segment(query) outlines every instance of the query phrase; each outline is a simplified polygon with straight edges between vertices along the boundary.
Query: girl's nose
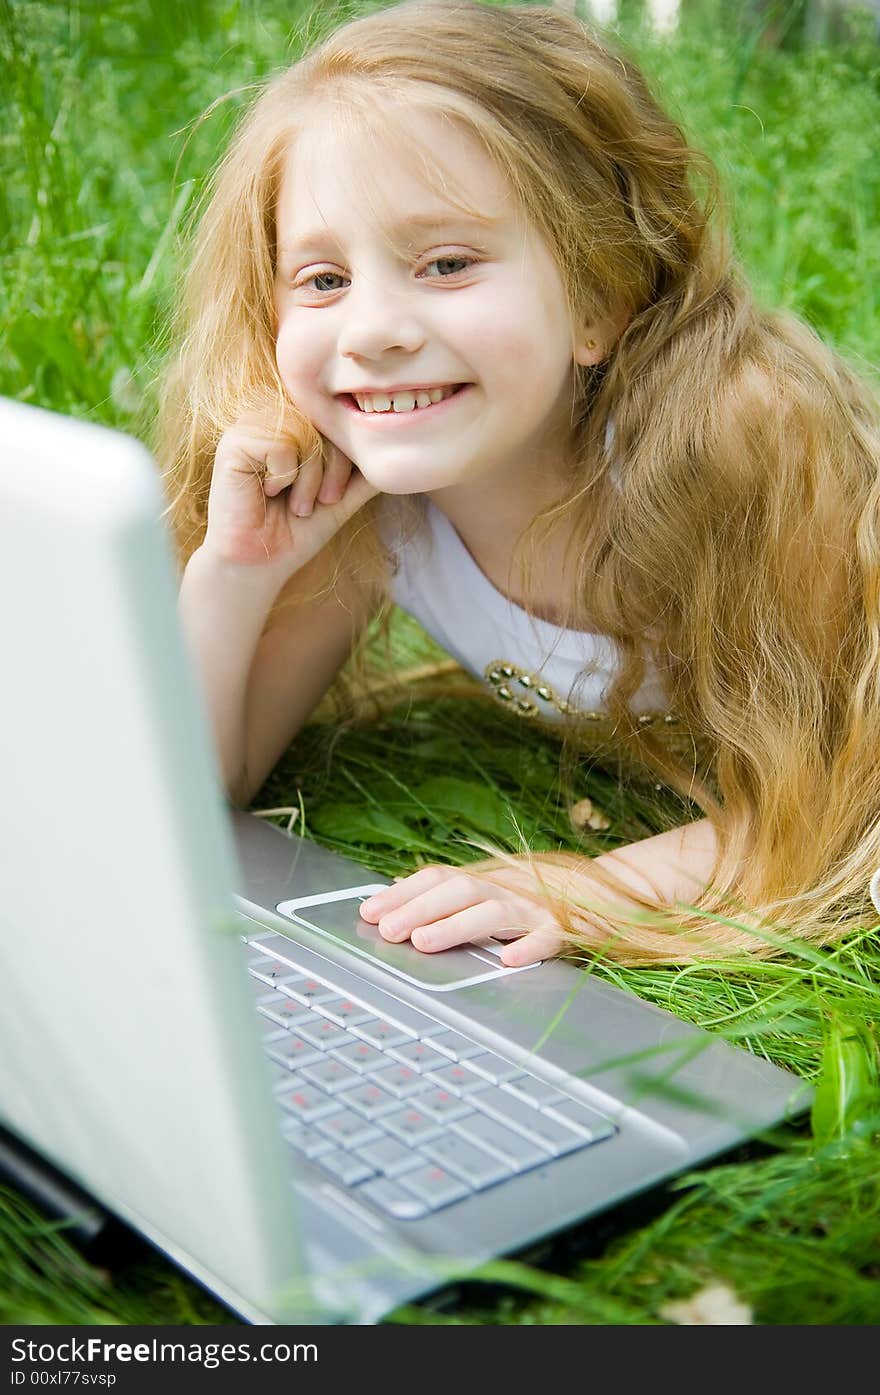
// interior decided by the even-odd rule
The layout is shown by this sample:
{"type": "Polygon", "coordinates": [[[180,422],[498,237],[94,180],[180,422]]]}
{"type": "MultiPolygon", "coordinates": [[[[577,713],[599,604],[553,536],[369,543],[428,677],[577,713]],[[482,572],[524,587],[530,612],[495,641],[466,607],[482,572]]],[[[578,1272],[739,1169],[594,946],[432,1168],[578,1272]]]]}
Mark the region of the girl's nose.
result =
{"type": "Polygon", "coordinates": [[[366,288],[362,284],[359,293],[349,292],[346,302],[346,314],[338,338],[338,351],[341,357],[360,358],[374,358],[394,349],[409,353],[417,352],[425,342],[425,329],[404,298],[378,285],[366,288]]]}

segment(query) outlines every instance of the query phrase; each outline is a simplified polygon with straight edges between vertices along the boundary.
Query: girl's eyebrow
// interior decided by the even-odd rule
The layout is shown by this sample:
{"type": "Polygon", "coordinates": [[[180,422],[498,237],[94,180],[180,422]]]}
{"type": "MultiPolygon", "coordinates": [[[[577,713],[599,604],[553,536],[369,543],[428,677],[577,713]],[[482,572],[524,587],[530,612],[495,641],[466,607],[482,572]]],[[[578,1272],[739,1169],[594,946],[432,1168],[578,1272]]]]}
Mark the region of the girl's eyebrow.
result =
{"type": "MultiPolygon", "coordinates": [[[[489,230],[500,226],[502,218],[485,215],[451,213],[440,216],[433,214],[415,214],[397,224],[392,232],[397,234],[411,231],[432,232],[474,226],[489,230]]],[[[306,233],[293,241],[279,245],[279,254],[285,257],[294,257],[331,243],[336,246],[341,244],[329,228],[306,233]]]]}

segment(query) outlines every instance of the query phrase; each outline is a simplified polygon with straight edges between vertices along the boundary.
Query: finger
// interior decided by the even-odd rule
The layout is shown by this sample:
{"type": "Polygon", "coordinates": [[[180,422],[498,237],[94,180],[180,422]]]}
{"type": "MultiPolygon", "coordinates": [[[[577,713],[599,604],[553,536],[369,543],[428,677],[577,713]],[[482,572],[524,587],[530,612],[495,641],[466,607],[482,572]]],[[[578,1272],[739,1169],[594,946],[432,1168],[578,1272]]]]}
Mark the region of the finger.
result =
{"type": "Polygon", "coordinates": [[[507,967],[522,967],[535,964],[559,954],[564,947],[565,941],[558,927],[554,924],[533,929],[511,944],[505,946],[500,955],[501,962],[507,967]]]}
{"type": "Polygon", "coordinates": [[[416,872],[400,879],[362,903],[361,910],[364,918],[374,922],[389,912],[394,911],[410,902],[414,897],[442,884],[454,877],[460,875],[460,869],[440,864],[431,864],[421,868],[416,872]]]}
{"type": "Polygon", "coordinates": [[[415,929],[410,936],[412,945],[420,951],[429,953],[441,951],[458,945],[480,940],[511,927],[516,918],[509,905],[496,901],[482,901],[438,921],[415,929]]]}
{"type": "Polygon", "coordinates": [[[323,477],[317,497],[320,503],[336,503],[342,499],[353,468],[353,462],[336,447],[331,445],[327,451],[324,463],[323,477]]]}
{"type": "Polygon", "coordinates": [[[332,526],[336,529],[340,528],[372,498],[378,495],[381,491],[367,480],[354,466],[351,476],[346,486],[344,495],[337,504],[322,504],[321,508],[327,512],[332,526]]]}
{"type": "Polygon", "coordinates": [[[380,933],[384,938],[393,942],[399,942],[409,937],[412,931],[487,899],[485,891],[474,879],[453,875],[394,909],[381,915],[378,924],[380,933]]]}
{"type": "Polygon", "coordinates": [[[315,502],[323,476],[323,467],[320,455],[315,454],[306,458],[302,463],[291,494],[289,508],[294,514],[300,517],[310,516],[314,509],[315,502]]]}
{"type": "Polygon", "coordinates": [[[359,912],[364,919],[373,923],[386,913],[407,902],[416,894],[438,884],[451,875],[455,875],[458,869],[440,865],[430,864],[403,878],[362,902],[359,912]]]}
{"type": "Polygon", "coordinates": [[[264,494],[270,498],[275,497],[296,480],[300,467],[298,454],[294,446],[278,443],[270,446],[258,468],[262,478],[264,494]]]}

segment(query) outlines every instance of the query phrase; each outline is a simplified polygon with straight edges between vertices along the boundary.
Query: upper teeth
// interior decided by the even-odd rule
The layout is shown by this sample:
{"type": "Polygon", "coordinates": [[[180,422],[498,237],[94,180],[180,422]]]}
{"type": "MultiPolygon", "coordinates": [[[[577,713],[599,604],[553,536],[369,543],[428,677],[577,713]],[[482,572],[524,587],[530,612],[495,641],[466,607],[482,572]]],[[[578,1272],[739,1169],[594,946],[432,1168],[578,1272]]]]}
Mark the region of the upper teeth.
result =
{"type": "Polygon", "coordinates": [[[382,393],[368,394],[354,394],[361,412],[386,412],[390,410],[397,412],[409,412],[418,407],[425,407],[451,396],[455,389],[451,386],[414,392],[410,391],[401,392],[390,395],[382,393]]]}

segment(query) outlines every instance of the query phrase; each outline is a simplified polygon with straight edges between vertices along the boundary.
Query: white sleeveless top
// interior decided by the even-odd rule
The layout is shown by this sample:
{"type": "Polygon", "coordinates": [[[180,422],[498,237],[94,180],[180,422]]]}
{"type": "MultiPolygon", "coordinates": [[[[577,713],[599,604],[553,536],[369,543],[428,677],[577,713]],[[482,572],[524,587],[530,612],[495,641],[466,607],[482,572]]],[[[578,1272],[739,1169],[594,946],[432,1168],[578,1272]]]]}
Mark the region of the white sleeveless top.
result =
{"type": "MultiPolygon", "coordinates": [[[[605,696],[614,679],[618,657],[616,644],[606,636],[562,628],[533,616],[499,592],[480,569],[450,521],[426,496],[407,496],[421,510],[425,528],[416,536],[406,538],[395,496],[382,495],[377,516],[380,536],[391,552],[394,570],[389,587],[390,598],[422,626],[440,647],[487,687],[500,703],[520,715],[558,723],[574,711],[604,716],[605,696]]],[[[653,663],[649,660],[644,683],[631,700],[636,714],[665,712],[669,704],[653,663]]]]}

